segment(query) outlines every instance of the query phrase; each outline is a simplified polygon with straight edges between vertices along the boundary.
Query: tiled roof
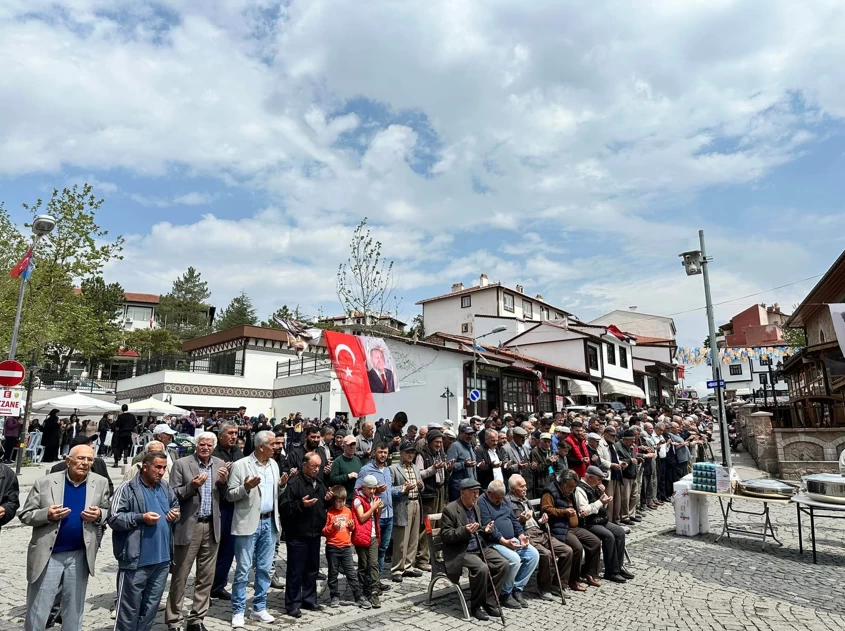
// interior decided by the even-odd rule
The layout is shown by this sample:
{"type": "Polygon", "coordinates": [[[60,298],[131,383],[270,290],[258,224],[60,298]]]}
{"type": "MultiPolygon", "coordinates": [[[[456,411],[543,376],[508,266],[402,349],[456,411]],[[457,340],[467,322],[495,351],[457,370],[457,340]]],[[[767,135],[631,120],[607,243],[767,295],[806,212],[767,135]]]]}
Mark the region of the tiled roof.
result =
{"type": "Polygon", "coordinates": [[[502,286],[497,282],[495,283],[489,283],[485,286],[480,286],[480,285],[468,287],[458,291],[451,292],[430,298],[427,298],[419,301],[415,304],[422,304],[436,300],[454,296],[459,296],[464,295],[478,291],[502,286]]]}
{"type": "Polygon", "coordinates": [[[160,300],[160,296],[155,294],[125,292],[124,297],[126,302],[132,302],[154,304],[159,304],[160,300]]]}

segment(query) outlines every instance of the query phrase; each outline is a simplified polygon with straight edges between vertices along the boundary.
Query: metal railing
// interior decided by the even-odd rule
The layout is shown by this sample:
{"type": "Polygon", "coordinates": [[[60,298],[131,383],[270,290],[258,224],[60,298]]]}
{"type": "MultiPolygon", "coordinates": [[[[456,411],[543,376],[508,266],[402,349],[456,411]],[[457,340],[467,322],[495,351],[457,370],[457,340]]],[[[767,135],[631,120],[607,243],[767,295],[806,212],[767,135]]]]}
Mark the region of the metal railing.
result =
{"type": "Polygon", "coordinates": [[[327,371],[332,369],[332,365],[330,359],[321,359],[316,356],[310,357],[304,356],[298,359],[292,359],[288,362],[277,362],[276,374],[276,378],[281,378],[323,371],[327,371]]]}
{"type": "Polygon", "coordinates": [[[185,354],[169,354],[135,362],[133,374],[119,378],[124,379],[130,376],[139,376],[166,370],[186,372],[239,376],[243,376],[243,360],[231,354],[200,357],[195,357],[185,354]]]}

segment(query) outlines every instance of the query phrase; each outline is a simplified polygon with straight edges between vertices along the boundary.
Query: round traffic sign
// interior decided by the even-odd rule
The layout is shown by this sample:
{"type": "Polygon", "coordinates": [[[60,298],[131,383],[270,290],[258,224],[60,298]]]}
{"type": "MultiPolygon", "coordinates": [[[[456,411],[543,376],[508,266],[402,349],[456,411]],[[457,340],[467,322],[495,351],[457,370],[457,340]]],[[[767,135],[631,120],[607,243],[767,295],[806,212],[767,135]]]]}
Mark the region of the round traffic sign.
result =
{"type": "Polygon", "coordinates": [[[471,402],[477,402],[481,397],[481,393],[476,389],[472,389],[469,394],[469,398],[471,402]]]}
{"type": "Polygon", "coordinates": [[[24,366],[20,363],[14,360],[6,360],[1,362],[0,363],[0,386],[9,387],[13,387],[18,385],[24,380],[25,372],[24,366]]]}

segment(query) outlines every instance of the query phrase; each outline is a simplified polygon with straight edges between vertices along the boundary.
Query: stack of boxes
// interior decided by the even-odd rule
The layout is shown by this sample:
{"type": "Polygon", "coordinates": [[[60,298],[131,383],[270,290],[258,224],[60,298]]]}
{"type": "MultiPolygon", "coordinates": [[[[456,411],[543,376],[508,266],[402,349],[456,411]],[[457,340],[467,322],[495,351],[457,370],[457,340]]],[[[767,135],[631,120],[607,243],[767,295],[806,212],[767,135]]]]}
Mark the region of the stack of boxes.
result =
{"type": "Polygon", "coordinates": [[[713,463],[703,462],[693,464],[693,490],[717,493],[716,474],[716,465],[713,463]]]}
{"type": "Polygon", "coordinates": [[[720,465],[713,463],[703,462],[693,464],[693,490],[717,493],[727,493],[731,492],[730,475],[728,469],[720,465]]]}

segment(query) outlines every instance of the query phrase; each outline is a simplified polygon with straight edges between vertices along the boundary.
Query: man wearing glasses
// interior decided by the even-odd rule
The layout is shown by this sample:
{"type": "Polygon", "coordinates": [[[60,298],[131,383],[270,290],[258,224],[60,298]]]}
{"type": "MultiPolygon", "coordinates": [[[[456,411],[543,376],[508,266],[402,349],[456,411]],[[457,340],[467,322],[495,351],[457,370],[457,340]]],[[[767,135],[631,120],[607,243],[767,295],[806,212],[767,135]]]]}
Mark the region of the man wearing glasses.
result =
{"type": "Polygon", "coordinates": [[[68,471],[48,474],[36,481],[18,517],[24,524],[33,528],[27,559],[27,604],[24,631],[40,631],[44,629],[57,591],[62,588],[61,616],[68,628],[83,629],[83,617],[88,578],[94,572],[98,546],[98,527],[105,523],[109,512],[109,487],[106,479],[90,471],[95,458],[93,448],[87,445],[78,445],[72,448],[66,459],[68,471]]]}

